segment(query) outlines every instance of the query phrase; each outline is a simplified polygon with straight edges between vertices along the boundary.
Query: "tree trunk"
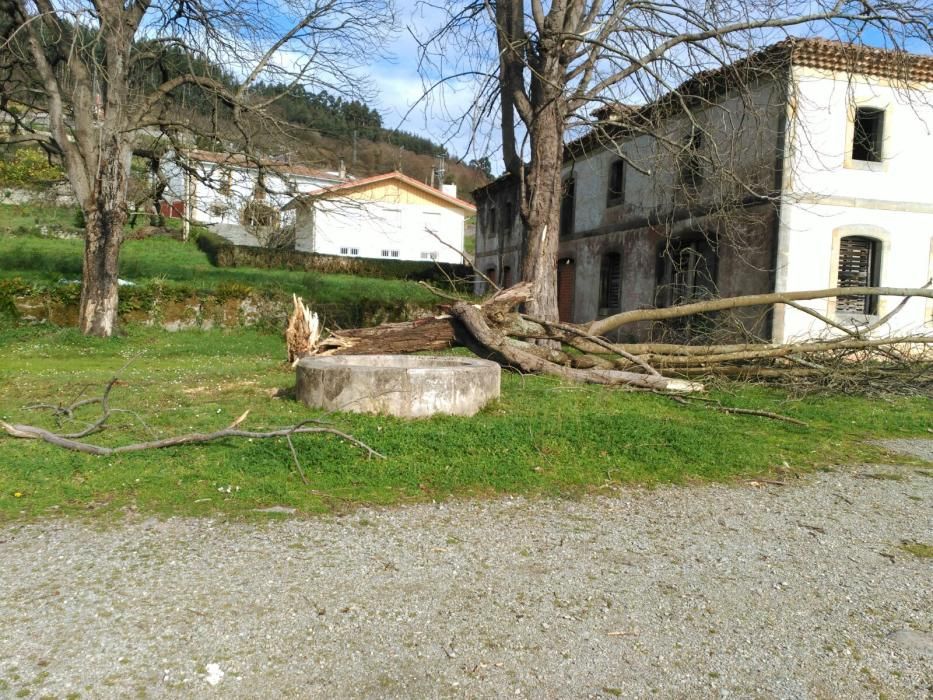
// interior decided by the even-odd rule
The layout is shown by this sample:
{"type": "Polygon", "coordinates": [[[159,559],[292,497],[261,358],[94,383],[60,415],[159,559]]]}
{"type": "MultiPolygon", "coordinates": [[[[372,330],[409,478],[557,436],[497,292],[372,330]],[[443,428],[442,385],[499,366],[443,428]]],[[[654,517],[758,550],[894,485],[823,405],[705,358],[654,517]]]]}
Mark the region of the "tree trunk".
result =
{"type": "Polygon", "coordinates": [[[560,229],[560,206],[562,190],[561,174],[563,121],[556,106],[549,106],[538,113],[536,121],[531,129],[532,157],[527,170],[525,238],[523,262],[523,280],[531,283],[531,298],[526,306],[529,314],[543,320],[558,321],[557,272],[557,257],[560,229]]]}
{"type": "Polygon", "coordinates": [[[436,351],[450,348],[460,344],[457,339],[457,327],[454,319],[447,315],[438,317],[421,319],[415,321],[384,324],[374,327],[353,329],[337,332],[329,336],[320,343],[318,353],[327,355],[344,354],[362,355],[373,354],[411,353],[421,351],[436,351]]]}
{"type": "Polygon", "coordinates": [[[79,328],[83,334],[109,338],[115,330],[117,322],[119,257],[124,225],[128,215],[126,200],[130,168],[131,150],[114,136],[106,148],[101,148],[101,158],[92,194],[83,207],[86,224],[86,234],[83,265],[83,278],[79,312],[79,328]]]}
{"type": "Polygon", "coordinates": [[[102,337],[110,337],[116,328],[118,299],[118,271],[120,240],[122,221],[117,222],[99,211],[85,212],[86,224],[86,236],[83,266],[83,280],[79,314],[79,327],[82,333],[102,337]]]}

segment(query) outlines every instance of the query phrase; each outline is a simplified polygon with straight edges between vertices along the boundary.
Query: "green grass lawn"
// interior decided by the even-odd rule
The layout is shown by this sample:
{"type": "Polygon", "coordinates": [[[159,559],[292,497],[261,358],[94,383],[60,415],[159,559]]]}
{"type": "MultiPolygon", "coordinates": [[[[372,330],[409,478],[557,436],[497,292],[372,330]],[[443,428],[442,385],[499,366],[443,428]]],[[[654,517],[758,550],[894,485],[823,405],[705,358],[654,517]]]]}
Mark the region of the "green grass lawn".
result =
{"type": "Polygon", "coordinates": [[[13,204],[0,204],[0,233],[25,232],[29,231],[36,232],[43,226],[53,229],[68,231],[77,231],[76,220],[76,209],[72,208],[30,204],[17,205],[13,204]]]}
{"type": "MultiPolygon", "coordinates": [[[[439,299],[415,282],[296,271],[249,268],[216,268],[209,263],[207,256],[192,243],[185,243],[165,237],[152,237],[144,240],[128,240],[121,250],[120,276],[141,285],[157,280],[161,283],[189,285],[199,289],[212,290],[221,285],[244,285],[261,290],[279,291],[284,294],[298,293],[311,300],[331,304],[349,304],[365,300],[376,302],[433,306],[439,299]]],[[[7,235],[0,233],[0,278],[19,278],[31,282],[53,285],[62,279],[75,280],[81,277],[83,241],[75,239],[62,240],[28,235],[7,235]]]]}
{"type": "MultiPolygon", "coordinates": [[[[622,484],[650,485],[750,477],[787,469],[802,470],[882,458],[867,438],[921,436],[933,425],[933,410],[927,398],[876,399],[834,396],[790,400],[782,391],[734,384],[712,394],[728,405],[767,409],[808,421],[809,428],[752,417],[716,413],[699,406],[682,407],[660,396],[562,384],[551,379],[503,374],[503,398],[473,418],[440,417],[420,421],[338,414],[328,419],[389,456],[385,461],[368,460],[347,443],[326,437],[300,436],[295,441],[311,484],[305,487],[294,471],[285,441],[236,441],[103,458],[65,451],[43,443],[0,437],[0,520],[68,513],[116,514],[129,510],[159,514],[250,516],[255,508],[282,504],[306,513],[339,510],[359,504],[388,504],[487,494],[576,495],[622,484]]],[[[289,398],[273,398],[274,391],[294,387],[294,372],[284,367],[282,338],[252,330],[171,333],[132,327],[125,336],[107,340],[85,338],[70,329],[10,328],[0,331],[0,418],[55,427],[50,415],[23,409],[30,403],[70,403],[78,397],[93,396],[118,368],[135,357],[112,394],[112,405],[136,411],[146,424],[129,414],[115,415],[113,428],[92,439],[110,445],[160,436],[217,429],[249,408],[249,429],[281,427],[318,414],[289,398]]],[[[91,407],[80,418],[91,421],[95,411],[91,407]]]]}

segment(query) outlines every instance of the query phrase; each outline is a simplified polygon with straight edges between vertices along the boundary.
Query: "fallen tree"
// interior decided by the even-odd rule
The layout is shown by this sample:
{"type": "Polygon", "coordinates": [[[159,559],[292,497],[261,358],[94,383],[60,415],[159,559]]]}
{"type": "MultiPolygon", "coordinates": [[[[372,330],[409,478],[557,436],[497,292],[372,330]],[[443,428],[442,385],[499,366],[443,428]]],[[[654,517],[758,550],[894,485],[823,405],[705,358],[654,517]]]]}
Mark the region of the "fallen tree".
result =
{"type": "Polygon", "coordinates": [[[933,299],[931,285],[920,288],[852,287],[710,299],[684,305],[628,311],[589,323],[575,324],[542,320],[519,311],[530,298],[531,284],[524,283],[499,291],[479,304],[455,299],[442,306],[442,314],[413,321],[337,331],[321,337],[316,317],[297,297],[287,340],[289,360],[295,362],[308,355],[408,353],[466,346],[481,356],[495,359],[505,366],[524,372],[545,374],[572,381],[623,386],[635,389],[688,393],[702,390],[703,385],[688,378],[702,376],[738,376],[749,377],[812,376],[862,368],[866,359],[881,359],[891,369],[929,356],[927,349],[933,342],[933,333],[877,334],[914,297],[933,299]],[[756,306],[768,309],[777,304],[786,304],[814,316],[827,328],[826,336],[782,344],[752,338],[739,344],[619,343],[607,338],[633,323],[662,322],[698,315],[715,314],[756,306]],[[878,295],[902,297],[902,301],[888,314],[862,326],[844,325],[798,302],[850,295],[878,295]]]}

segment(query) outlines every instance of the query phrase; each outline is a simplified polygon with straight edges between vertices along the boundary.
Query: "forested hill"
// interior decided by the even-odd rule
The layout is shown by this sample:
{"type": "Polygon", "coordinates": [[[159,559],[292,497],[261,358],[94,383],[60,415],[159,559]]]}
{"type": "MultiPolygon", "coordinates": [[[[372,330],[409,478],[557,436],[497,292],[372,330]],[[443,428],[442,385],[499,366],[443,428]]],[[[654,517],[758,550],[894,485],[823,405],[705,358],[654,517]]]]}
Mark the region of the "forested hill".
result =
{"type": "Polygon", "coordinates": [[[358,178],[398,169],[417,180],[429,182],[438,155],[445,158],[446,180],[457,184],[459,196],[471,200],[471,191],[489,181],[488,160],[472,168],[457,161],[444,146],[418,135],[385,128],[380,113],[362,101],[348,99],[322,91],[317,93],[301,90],[285,91],[281,86],[260,84],[252,92],[265,97],[286,93],[275,101],[271,108],[274,113],[293,127],[287,147],[292,161],[335,170],[342,161],[349,172],[358,178]]]}

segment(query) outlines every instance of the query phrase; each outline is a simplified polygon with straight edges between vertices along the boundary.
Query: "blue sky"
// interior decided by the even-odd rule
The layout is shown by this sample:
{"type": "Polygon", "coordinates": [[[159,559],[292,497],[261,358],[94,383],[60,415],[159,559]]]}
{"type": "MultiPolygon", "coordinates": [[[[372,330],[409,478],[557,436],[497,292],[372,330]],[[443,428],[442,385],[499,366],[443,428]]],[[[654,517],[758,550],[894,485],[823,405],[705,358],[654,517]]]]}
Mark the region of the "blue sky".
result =
{"type": "Polygon", "coordinates": [[[452,155],[469,158],[488,154],[495,161],[497,156],[486,132],[471,149],[471,127],[457,128],[455,121],[468,112],[473,101],[475,86],[466,82],[446,85],[426,99],[422,99],[425,93],[425,84],[418,70],[419,46],[412,34],[423,35],[441,25],[443,18],[443,11],[418,5],[417,0],[397,0],[399,30],[388,49],[392,59],[380,59],[370,64],[370,74],[376,94],[372,102],[382,114],[384,126],[422,135],[445,145],[452,155]]]}
{"type": "MultiPolygon", "coordinates": [[[[384,125],[425,136],[445,145],[451,154],[468,159],[488,154],[497,173],[501,168],[495,125],[486,122],[476,131],[472,129],[469,121],[458,126],[457,120],[467,114],[474,100],[475,85],[467,82],[446,86],[427,99],[422,99],[425,91],[425,83],[418,70],[419,47],[412,33],[422,36],[442,25],[445,12],[414,0],[396,0],[399,29],[387,49],[392,59],[377,59],[370,64],[369,70],[376,95],[371,103],[382,112],[384,125]]],[[[869,28],[862,36],[864,43],[876,46],[889,46],[880,33],[869,28]]],[[[914,41],[907,44],[907,49],[921,53],[928,53],[927,47],[914,41]]],[[[808,34],[807,27],[798,27],[790,33],[808,34]]],[[[449,70],[456,64],[457,56],[451,56],[447,66],[449,70]]],[[[833,31],[827,31],[826,36],[833,36],[833,31]]]]}

